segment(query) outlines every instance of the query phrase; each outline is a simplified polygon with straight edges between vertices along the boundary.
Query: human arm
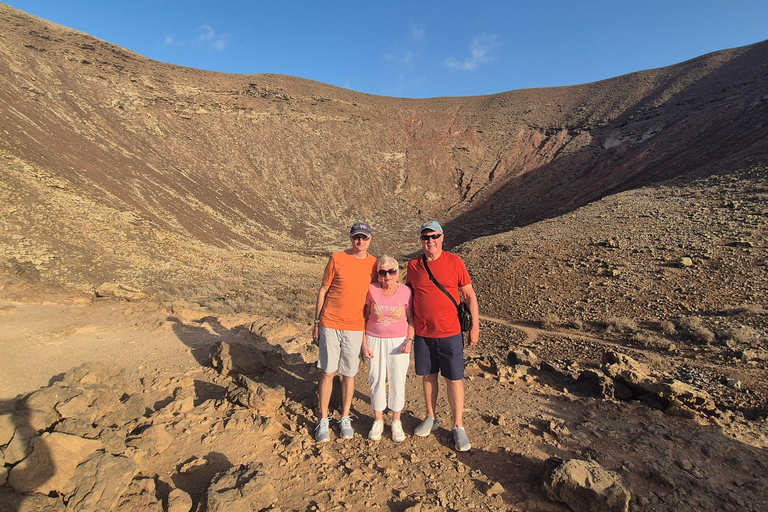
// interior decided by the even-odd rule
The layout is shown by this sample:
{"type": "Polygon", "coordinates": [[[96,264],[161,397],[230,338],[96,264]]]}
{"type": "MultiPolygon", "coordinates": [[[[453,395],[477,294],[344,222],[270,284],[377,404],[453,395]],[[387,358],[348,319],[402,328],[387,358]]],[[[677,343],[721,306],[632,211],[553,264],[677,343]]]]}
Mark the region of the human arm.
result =
{"type": "Polygon", "coordinates": [[[412,346],[415,333],[413,319],[413,311],[412,300],[407,307],[406,314],[407,323],[408,325],[406,338],[404,342],[401,347],[401,353],[410,353],[412,346]]]}
{"type": "MultiPolygon", "coordinates": [[[[362,353],[363,357],[367,359],[372,359],[374,356],[373,352],[368,344],[366,332],[363,330],[362,353]]],[[[367,325],[370,310],[370,306],[367,302],[364,308],[364,317],[367,325]]]]}
{"type": "Polygon", "coordinates": [[[469,346],[475,346],[479,340],[479,309],[476,294],[471,283],[460,287],[461,293],[472,315],[472,324],[469,333],[469,346]]]}
{"type": "Polygon", "coordinates": [[[320,320],[326,297],[331,286],[321,285],[317,298],[315,311],[313,331],[313,341],[317,341],[319,338],[319,334],[320,320]]]}

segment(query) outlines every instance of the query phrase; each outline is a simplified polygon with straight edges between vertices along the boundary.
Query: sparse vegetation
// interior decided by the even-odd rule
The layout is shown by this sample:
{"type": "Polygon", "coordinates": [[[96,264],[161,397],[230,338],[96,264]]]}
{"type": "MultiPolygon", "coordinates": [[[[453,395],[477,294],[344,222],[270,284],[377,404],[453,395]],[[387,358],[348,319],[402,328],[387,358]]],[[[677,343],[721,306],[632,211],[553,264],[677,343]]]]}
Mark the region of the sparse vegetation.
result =
{"type": "Polygon", "coordinates": [[[748,304],[743,304],[737,307],[726,310],[726,313],[733,315],[745,314],[756,315],[761,315],[766,314],[766,310],[760,305],[747,303],[748,304]]]}
{"type": "Polygon", "coordinates": [[[751,327],[747,326],[737,326],[735,327],[729,327],[722,332],[720,338],[730,347],[734,348],[743,345],[750,345],[757,339],[758,335],[757,331],[751,327]]]}
{"type": "Polygon", "coordinates": [[[658,327],[660,331],[668,335],[674,335],[677,331],[674,323],[670,321],[666,320],[658,322],[658,327]]]}
{"type": "Polygon", "coordinates": [[[547,313],[542,317],[541,322],[542,327],[545,329],[551,330],[561,325],[561,320],[559,316],[553,313],[547,313]]]}
{"type": "Polygon", "coordinates": [[[632,333],[637,331],[638,327],[636,321],[632,319],[621,317],[611,317],[607,322],[606,331],[610,333],[616,332],[623,333],[632,333]]]}

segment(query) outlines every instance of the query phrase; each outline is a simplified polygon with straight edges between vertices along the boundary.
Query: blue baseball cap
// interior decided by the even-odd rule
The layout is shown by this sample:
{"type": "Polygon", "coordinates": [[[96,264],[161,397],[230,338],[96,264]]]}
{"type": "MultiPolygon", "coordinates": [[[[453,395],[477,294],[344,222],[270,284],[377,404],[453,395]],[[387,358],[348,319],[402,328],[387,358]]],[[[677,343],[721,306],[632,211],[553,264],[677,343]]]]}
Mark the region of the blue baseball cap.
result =
{"type": "Polygon", "coordinates": [[[421,233],[425,231],[435,231],[443,233],[443,230],[441,226],[438,222],[433,220],[434,221],[428,221],[421,225],[420,233],[421,233]]]}
{"type": "Polygon", "coordinates": [[[352,225],[350,232],[350,237],[357,235],[364,235],[369,238],[372,234],[370,226],[364,222],[357,222],[352,225]]]}

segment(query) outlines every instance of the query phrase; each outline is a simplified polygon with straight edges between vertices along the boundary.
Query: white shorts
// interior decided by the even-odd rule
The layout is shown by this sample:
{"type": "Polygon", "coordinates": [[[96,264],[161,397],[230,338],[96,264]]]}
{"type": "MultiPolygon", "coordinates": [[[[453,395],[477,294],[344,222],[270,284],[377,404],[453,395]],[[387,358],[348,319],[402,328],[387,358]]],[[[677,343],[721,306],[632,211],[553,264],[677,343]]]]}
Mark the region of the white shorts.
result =
{"type": "Polygon", "coordinates": [[[350,331],[319,327],[319,355],[317,366],[326,373],[333,373],[337,371],[344,377],[354,377],[358,373],[363,337],[363,331],[350,331]]]}

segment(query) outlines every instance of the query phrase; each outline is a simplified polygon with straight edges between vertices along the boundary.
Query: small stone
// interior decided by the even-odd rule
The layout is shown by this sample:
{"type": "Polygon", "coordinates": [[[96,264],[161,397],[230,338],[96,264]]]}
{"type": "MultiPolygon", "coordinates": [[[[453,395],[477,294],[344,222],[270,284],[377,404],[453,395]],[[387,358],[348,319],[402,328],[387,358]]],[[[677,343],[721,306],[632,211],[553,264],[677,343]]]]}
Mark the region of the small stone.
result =
{"type": "Polygon", "coordinates": [[[486,491],[485,494],[490,497],[496,496],[498,495],[502,495],[505,491],[504,487],[498,482],[494,482],[486,491]]]}
{"type": "Polygon", "coordinates": [[[168,505],[167,512],[190,512],[193,505],[193,501],[190,495],[181,489],[173,489],[168,496],[168,505]]]}

